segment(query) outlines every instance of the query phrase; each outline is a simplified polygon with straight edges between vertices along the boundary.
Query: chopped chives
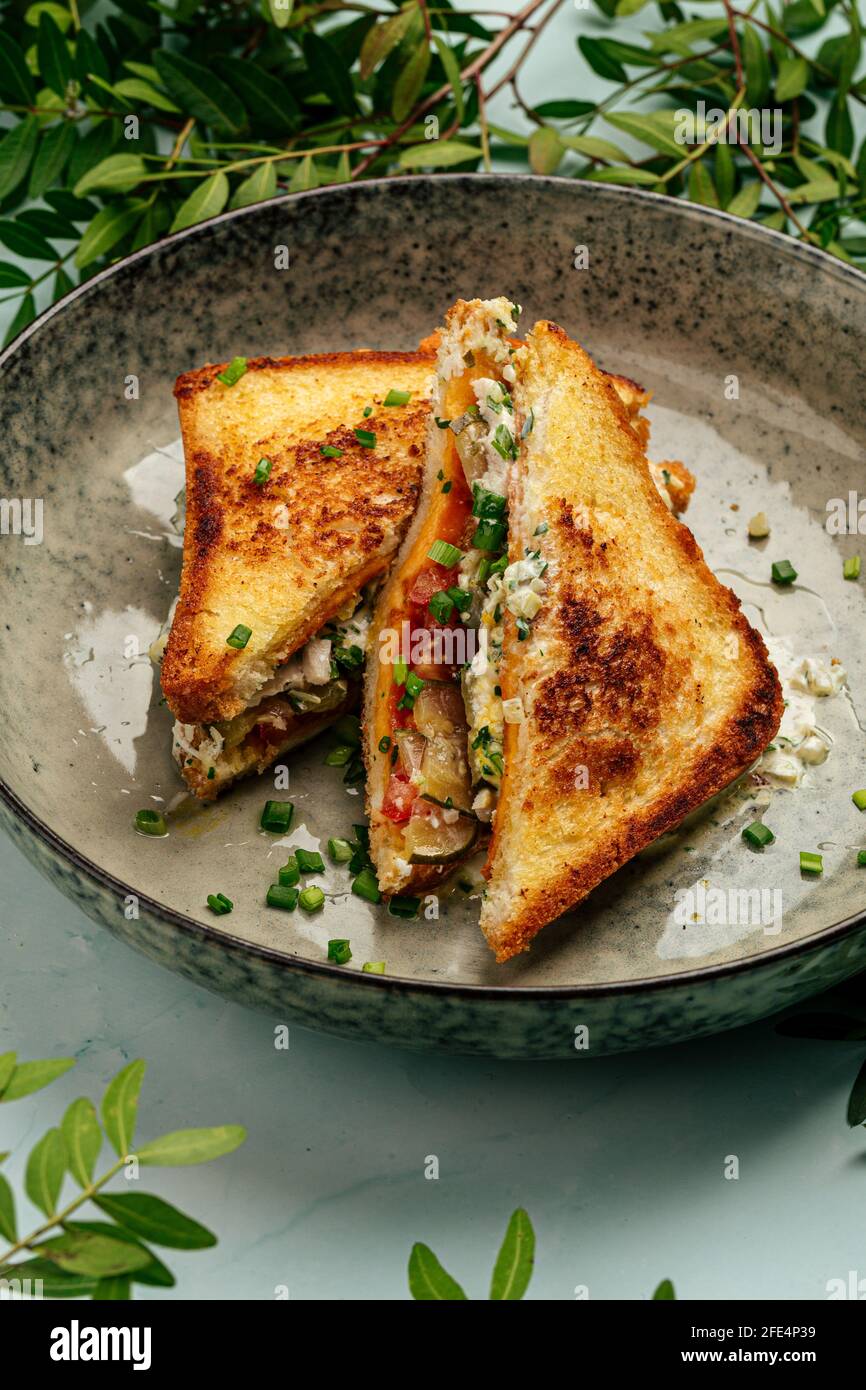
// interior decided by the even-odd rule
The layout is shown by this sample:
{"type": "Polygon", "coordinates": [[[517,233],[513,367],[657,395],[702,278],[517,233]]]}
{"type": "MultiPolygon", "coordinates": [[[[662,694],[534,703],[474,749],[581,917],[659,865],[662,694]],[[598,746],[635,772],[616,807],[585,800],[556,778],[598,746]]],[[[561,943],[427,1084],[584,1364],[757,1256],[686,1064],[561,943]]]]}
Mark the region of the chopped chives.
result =
{"type": "Polygon", "coordinates": [[[402,896],[391,896],[388,906],[390,915],[408,919],[416,916],[420,906],[420,899],[416,897],[402,896]]]}
{"type": "Polygon", "coordinates": [[[359,874],[354,878],[351,887],[351,891],[358,896],[372,903],[378,903],[381,898],[378,882],[374,870],[368,866],[363,868],[359,874]]]}
{"type": "Polygon", "coordinates": [[[279,883],[269,886],[266,896],[266,904],[271,907],[287,911],[295,910],[299,897],[299,891],[297,887],[279,883]]]}
{"type": "Polygon", "coordinates": [[[208,895],[206,902],[209,908],[216,915],[225,915],[231,912],[233,908],[233,903],[222,893],[208,895]]]}
{"type": "Polygon", "coordinates": [[[323,456],[331,458],[341,458],[344,451],[334,446],[326,445],[320,447],[320,452],[323,456]]]}
{"type": "Polygon", "coordinates": [[[229,635],[226,640],[226,644],[238,650],[244,649],[252,635],[252,630],[248,627],[242,624],[238,624],[229,635]]]}
{"type": "Polygon", "coordinates": [[[762,848],[774,842],[775,836],[769,828],[760,822],[755,821],[743,829],[742,836],[747,842],[755,848],[762,848]]]}
{"type": "Polygon", "coordinates": [[[472,602],[472,596],[468,591],[462,589],[457,586],[452,586],[445,592],[459,612],[467,611],[471,608],[472,602]]]}
{"type": "Polygon", "coordinates": [[[340,745],[330,750],[326,755],[324,759],[324,764],[328,766],[344,766],[350,761],[353,756],[354,749],[347,745],[340,745]]]}
{"type": "Polygon", "coordinates": [[[451,492],[452,486],[452,482],[447,480],[443,485],[441,490],[442,494],[447,494],[451,492]]]}
{"type": "Polygon", "coordinates": [[[405,681],[406,692],[410,697],[415,698],[421,691],[424,688],[425,682],[413,672],[408,672],[405,681]]]}
{"type": "Polygon", "coordinates": [[[866,867],[866,850],[859,850],[858,855],[857,862],[859,866],[866,867]]]}
{"type": "Polygon", "coordinates": [[[348,863],[352,857],[354,852],[352,846],[348,840],[340,838],[330,838],[328,841],[328,854],[333,863],[337,864],[348,863]]]}
{"type": "Polygon", "coordinates": [[[354,433],[355,437],[361,446],[367,448],[375,448],[377,437],[374,432],[355,428],[354,433]]]}
{"type": "Polygon", "coordinates": [[[294,811],[293,803],[287,801],[267,800],[263,809],[260,822],[262,828],[275,833],[284,834],[288,832],[292,822],[294,811]]]}
{"type": "Polygon", "coordinates": [[[392,740],[390,736],[385,735],[379,740],[378,747],[381,752],[386,752],[390,749],[392,740]]]}
{"type": "Polygon", "coordinates": [[[517,447],[514,437],[508,427],[504,424],[498,424],[490,443],[503,460],[509,461],[517,458],[517,447]]]}
{"type": "Polygon", "coordinates": [[[313,912],[320,910],[323,906],[325,901],[325,895],[321,888],[314,886],[307,886],[300,892],[298,900],[300,906],[304,911],[313,912]]]}
{"type": "Polygon", "coordinates": [[[373,412],[373,408],[370,406],[366,406],[363,411],[363,417],[368,418],[373,412]]]}
{"type": "Polygon", "coordinates": [[[241,378],[247,370],[247,359],[242,356],[235,356],[223,371],[217,374],[217,379],[223,384],[228,387],[234,386],[241,378]]]}
{"type": "Polygon", "coordinates": [[[328,941],[327,952],[327,959],[332,960],[339,965],[346,964],[352,957],[349,939],[333,939],[328,941]]]}
{"type": "Polygon", "coordinates": [[[771,576],[773,582],[781,585],[791,584],[798,577],[797,572],[789,561],[787,559],[776,562],[773,562],[771,568],[771,576]]]}
{"type": "Polygon", "coordinates": [[[412,392],[408,391],[391,389],[388,392],[384,400],[383,405],[387,407],[391,407],[404,406],[410,402],[412,392]]]}
{"type": "Polygon", "coordinates": [[[147,808],[137,811],[134,820],[135,829],[143,834],[154,837],[165,837],[168,833],[167,824],[163,813],[147,808]]]}
{"type": "Polygon", "coordinates": [[[852,800],[857,808],[862,811],[866,810],[866,790],[857,790],[852,795],[852,800]]]}
{"type": "Polygon", "coordinates": [[[295,849],[295,857],[297,862],[298,868],[301,873],[313,873],[324,872],[325,866],[321,854],[316,851],[308,851],[301,848],[295,849]]]}
{"type": "Polygon", "coordinates": [[[823,873],[823,859],[821,855],[811,852],[803,852],[801,851],[799,855],[800,868],[802,872],[819,875],[823,873]]]}
{"type": "Polygon", "coordinates": [[[212,766],[208,768],[207,776],[208,780],[213,780],[216,775],[216,769],[212,766]]]}
{"type": "Polygon", "coordinates": [[[516,625],[518,633],[518,641],[523,641],[528,637],[530,630],[528,622],[523,617],[518,617],[516,620],[516,625]]]}
{"type": "Polygon", "coordinates": [[[451,420],[433,416],[436,426],[441,430],[447,429],[451,425],[451,420]]]}
{"type": "Polygon", "coordinates": [[[845,559],[843,563],[843,578],[847,580],[858,580],[861,570],[861,559],[859,555],[855,555],[845,559]]]}
{"type": "Polygon", "coordinates": [[[395,685],[404,685],[406,681],[408,673],[408,667],[407,663],[400,661],[393,664],[393,673],[395,685]]]}
{"type": "Polygon", "coordinates": [[[292,856],[285,865],[280,867],[278,871],[278,881],[280,886],[287,887],[294,887],[299,883],[300,871],[296,859],[292,856]]]}
{"type": "Polygon", "coordinates": [[[470,543],[474,548],[492,552],[500,549],[507,533],[507,526],[505,522],[483,519],[479,523],[470,543]]]}
{"type": "Polygon", "coordinates": [[[253,475],[253,481],[255,484],[262,485],[268,481],[272,467],[272,461],[263,456],[258,462],[253,475]]]}
{"type": "Polygon", "coordinates": [[[483,488],[476,483],[473,487],[473,500],[472,515],[479,518],[497,520],[501,519],[506,509],[507,501],[506,497],[498,493],[483,488]]]}
{"type": "Polygon", "coordinates": [[[365,962],[362,966],[362,972],[366,973],[381,974],[385,974],[385,963],[383,960],[378,962],[365,962]]]}
{"type": "Polygon", "coordinates": [[[436,539],[428,552],[428,558],[447,567],[454,567],[463,557],[461,550],[457,547],[441,539],[436,539]]]}
{"type": "Polygon", "coordinates": [[[433,594],[428,602],[428,610],[438,622],[444,623],[449,620],[455,609],[455,604],[446,591],[439,591],[433,594]]]}

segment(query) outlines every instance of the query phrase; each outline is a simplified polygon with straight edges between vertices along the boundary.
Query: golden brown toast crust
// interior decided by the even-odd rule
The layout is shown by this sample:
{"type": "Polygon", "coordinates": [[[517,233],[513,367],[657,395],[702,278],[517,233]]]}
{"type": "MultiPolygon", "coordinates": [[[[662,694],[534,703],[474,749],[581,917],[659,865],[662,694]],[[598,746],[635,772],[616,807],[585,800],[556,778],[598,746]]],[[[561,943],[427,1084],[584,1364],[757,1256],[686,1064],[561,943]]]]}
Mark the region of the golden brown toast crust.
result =
{"type": "Polygon", "coordinates": [[[225,364],[209,365],[179,377],[176,388],[186,460],[187,516],[180,598],[162,665],[162,685],[170,708],[185,724],[229,719],[242,710],[270,668],[296,650],[368,582],[386,569],[415,508],[420,482],[433,360],[426,354],[363,352],[292,358],[252,358],[237,385],[227,388],[216,379],[225,364]],[[242,651],[227,646],[226,639],[238,623],[251,628],[253,636],[242,651]],[[382,402],[390,389],[412,391],[407,406],[385,407],[382,402]],[[252,481],[257,462],[264,457],[271,461],[270,477],[261,485],[252,481]],[[376,435],[375,448],[365,447],[354,434],[356,429],[376,435]],[[339,451],[339,457],[322,456],[322,445],[339,451]]]}
{"type": "Polygon", "coordinates": [[[485,873],[490,884],[482,909],[481,925],[500,962],[525,949],[540,928],[583,899],[597,884],[743,772],[765,748],[778,728],[783,706],[779,681],[760,635],[749,626],[734,594],[714,579],[692,534],[668,511],[652,483],[645,458],[617,391],[557,325],[541,322],[518,360],[515,407],[523,418],[532,405],[537,423],[521,449],[509,496],[511,562],[536,548],[549,563],[545,599],[527,640],[519,643],[513,617],[507,616],[501,681],[504,698],[521,697],[526,721],[506,726],[505,771],[485,873]],[[535,537],[542,521],[549,531],[535,537]]]}

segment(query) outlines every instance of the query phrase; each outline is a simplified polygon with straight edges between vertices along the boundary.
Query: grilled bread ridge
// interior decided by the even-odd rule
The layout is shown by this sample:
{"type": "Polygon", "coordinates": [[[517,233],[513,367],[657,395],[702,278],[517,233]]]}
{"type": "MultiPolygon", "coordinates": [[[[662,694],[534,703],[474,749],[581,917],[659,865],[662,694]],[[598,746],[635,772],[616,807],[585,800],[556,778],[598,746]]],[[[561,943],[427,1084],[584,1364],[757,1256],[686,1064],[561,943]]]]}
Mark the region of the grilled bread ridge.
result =
{"type": "Polygon", "coordinates": [[[501,680],[504,699],[520,699],[523,721],[506,725],[504,775],[485,872],[489,882],[480,923],[500,962],[526,949],[540,928],[571,907],[646,845],[739,776],[761,753],[778,729],[783,707],[781,688],[760,635],[746,622],[736,596],[715,579],[691,533],[667,509],[650,479],[643,451],[617,394],[584,351],[554,324],[541,322],[518,357],[514,400],[519,419],[535,414],[511,478],[509,560],[539,549],[546,563],[544,602],[523,642],[507,614],[501,680]]]}
{"type": "Polygon", "coordinates": [[[162,686],[172,712],[185,724],[229,720],[245,708],[275,669],[387,567],[415,508],[419,489],[434,359],[426,354],[359,352],[301,358],[253,359],[234,387],[219,382],[220,365],[209,366],[179,377],[176,387],[186,461],[187,516],[180,598],[162,665],[162,686]],[[227,638],[239,624],[252,632],[242,650],[226,644],[227,638]],[[407,405],[383,405],[389,391],[411,393],[407,405]],[[254,475],[261,459],[266,476],[257,482],[254,475]]]}

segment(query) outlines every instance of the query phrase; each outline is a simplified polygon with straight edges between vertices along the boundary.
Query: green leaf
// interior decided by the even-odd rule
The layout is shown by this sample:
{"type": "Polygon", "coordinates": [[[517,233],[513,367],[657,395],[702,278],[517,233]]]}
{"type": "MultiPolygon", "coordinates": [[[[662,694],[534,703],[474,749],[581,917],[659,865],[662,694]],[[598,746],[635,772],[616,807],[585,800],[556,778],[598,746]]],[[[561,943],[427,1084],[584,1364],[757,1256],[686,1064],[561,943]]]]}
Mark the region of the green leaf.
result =
{"type": "Polygon", "coordinates": [[[405,37],[418,12],[414,3],[402,8],[399,13],[378,21],[373,26],[367,33],[361,46],[359,58],[360,76],[365,81],[370,77],[377,67],[405,37]]]}
{"type": "Polygon", "coordinates": [[[133,77],[116,82],[113,87],[114,92],[131,101],[162,110],[175,113],[181,110],[174,102],[155,86],[141,79],[133,77]]]}
{"type": "Polygon", "coordinates": [[[399,123],[406,119],[414,109],[424,84],[431,60],[431,52],[425,37],[419,42],[402,68],[394,84],[391,111],[394,120],[399,123]]]}
{"type": "Polygon", "coordinates": [[[144,161],[140,156],[132,154],[114,154],[103,159],[81,177],[75,185],[73,191],[77,198],[93,190],[109,191],[117,193],[127,193],[137,186],[148,171],[144,161]]]}
{"type": "Polygon", "coordinates": [[[235,57],[223,57],[216,60],[217,71],[240,97],[256,126],[264,133],[275,135],[288,134],[298,125],[299,110],[286,82],[251,61],[235,57]]]}
{"type": "Polygon", "coordinates": [[[143,1193],[103,1194],[95,1198],[96,1205],[119,1224],[137,1236],[162,1246],[179,1249],[198,1249],[209,1248],[217,1244],[217,1238],[213,1233],[159,1197],[143,1193]]]}
{"type": "Polygon", "coordinates": [[[36,158],[31,170],[28,188],[28,195],[31,199],[40,197],[59,180],[70,158],[76,143],[76,136],[74,128],[70,122],[64,121],[42,133],[36,158]]]}
{"type": "Polygon", "coordinates": [[[734,196],[729,203],[726,210],[731,214],[744,218],[751,218],[757,210],[761,200],[763,187],[761,182],[756,180],[743,186],[734,196]]]}
{"type": "Polygon", "coordinates": [[[55,189],[47,192],[44,196],[46,202],[68,220],[74,222],[86,222],[95,215],[98,210],[97,204],[90,200],[75,198],[72,193],[64,189],[55,189]]]}
{"type": "Polygon", "coordinates": [[[276,27],[281,29],[287,27],[291,19],[294,6],[294,0],[267,0],[267,6],[270,19],[276,27]]]}
{"type": "Polygon", "coordinates": [[[848,157],[852,154],[854,146],[854,130],[847,99],[844,95],[839,94],[832,103],[828,115],[825,130],[826,143],[832,149],[848,157]]]}
{"type": "Polygon", "coordinates": [[[18,213],[17,219],[18,225],[24,225],[38,232],[47,237],[73,240],[77,239],[78,233],[76,227],[58,214],[52,210],[44,208],[28,209],[18,213]]]}
{"type": "Polygon", "coordinates": [[[512,1215],[493,1270],[490,1291],[490,1300],[516,1301],[523,1298],[531,1278],[533,1268],[535,1247],[535,1235],[526,1210],[518,1208],[512,1215]]]}
{"type": "Polygon", "coordinates": [[[641,113],[631,112],[611,112],[605,114],[604,120],[608,123],[664,154],[682,158],[685,146],[675,138],[675,128],[678,123],[677,113],[672,110],[641,113]]]}
{"type": "Polygon", "coordinates": [[[859,1125],[866,1124],[866,1063],[864,1063],[855,1080],[849,1098],[847,1108],[847,1122],[849,1126],[854,1127],[859,1125]]]}
{"type": "Polygon", "coordinates": [[[62,267],[59,267],[55,276],[52,294],[52,303],[57,302],[61,298],[72,290],[75,286],[72,280],[62,267]]]}
{"type": "Polygon", "coordinates": [[[131,1273],[146,1266],[151,1260],[150,1253],[140,1246],[115,1238],[81,1229],[72,1229],[59,1236],[49,1240],[37,1247],[39,1254],[69,1273],[87,1275],[100,1278],[131,1273]]]}
{"type": "Polygon", "coordinates": [[[61,1122],[61,1129],[66,1149],[68,1169],[75,1181],[83,1188],[87,1188],[92,1181],[95,1165],[102,1146],[102,1135],[94,1106],[88,1098],[78,1098],[68,1107],[61,1122]]]}
{"type": "Polygon", "coordinates": [[[14,1196],[10,1185],[4,1176],[0,1175],[0,1234],[11,1243],[17,1242],[17,1233],[14,1196]]]}
{"type": "Polygon", "coordinates": [[[645,7],[649,0],[618,0],[615,12],[617,16],[622,17],[632,15],[637,13],[645,7]]]}
{"type": "Polygon", "coordinates": [[[23,52],[11,36],[0,29],[0,97],[7,102],[14,105],[30,106],[34,104],[35,86],[23,52]]]}
{"type": "Polygon", "coordinates": [[[411,1250],[408,1268],[409,1287],[413,1298],[418,1301],[450,1301],[467,1300],[464,1291],[444,1269],[433,1252],[424,1243],[416,1243],[411,1250]]]}
{"type": "Polygon", "coordinates": [[[768,56],[756,29],[748,23],[744,27],[741,39],[741,46],[746,82],[745,107],[762,107],[769,90],[771,76],[768,56]]]}
{"type": "Polygon", "coordinates": [[[141,1240],[129,1230],[104,1221],[83,1220],[65,1222],[65,1230],[84,1231],[104,1236],[124,1244],[132,1245],[145,1252],[148,1257],[148,1263],[142,1265],[131,1274],[133,1282],[156,1287],[173,1287],[176,1282],[173,1275],[149,1247],[145,1246],[141,1240]]]}
{"type": "Polygon", "coordinates": [[[465,106],[460,65],[453,49],[437,35],[433,33],[433,41],[444,70],[447,79],[451,86],[454,98],[456,119],[462,125],[465,119],[465,106]]]}
{"type": "MultiPolygon", "coordinates": [[[[53,1082],[75,1065],[75,1058],[60,1058],[56,1059],[42,1059],[17,1064],[11,1079],[4,1088],[0,1101],[5,1102],[15,1100],[36,1092],[53,1082]]],[[[16,224],[2,222],[0,226],[0,240],[14,251],[18,251],[18,247],[13,245],[6,238],[6,229],[16,224]]],[[[23,250],[17,253],[27,256],[31,255],[38,259],[56,259],[56,253],[49,247],[50,255],[38,255],[32,250],[23,250]]]]}
{"type": "Polygon", "coordinates": [[[620,63],[606,52],[600,40],[582,35],[578,39],[578,47],[592,70],[607,80],[619,83],[624,83],[628,80],[626,71],[620,63]]]}
{"type": "Polygon", "coordinates": [[[131,1279],[127,1276],[117,1276],[99,1280],[93,1294],[94,1301],[110,1301],[129,1300],[131,1296],[131,1279]]]}
{"type": "Polygon", "coordinates": [[[719,199],[710,173],[702,159],[692,162],[689,172],[689,199],[693,202],[703,206],[719,207],[719,199]]]}
{"type": "Polygon", "coordinates": [[[561,135],[561,141],[567,147],[591,159],[600,159],[610,162],[628,163],[628,156],[616,145],[598,137],[581,135],[561,135]]]}
{"type": "Polygon", "coordinates": [[[87,88],[89,75],[93,74],[107,81],[109,77],[109,68],[102,50],[97,42],[86,29],[82,29],[77,36],[75,51],[75,73],[83,87],[87,88]]]}
{"type": "Polygon", "coordinates": [[[809,64],[805,59],[798,57],[785,58],[780,64],[778,76],[776,80],[775,90],[777,101],[784,102],[791,100],[802,94],[806,89],[809,78],[809,64]]]}
{"type": "Polygon", "coordinates": [[[653,1295],[653,1301],[664,1300],[668,1301],[676,1299],[674,1288],[671,1280],[665,1279],[659,1283],[653,1295]]]}
{"type": "Polygon", "coordinates": [[[171,232],[177,232],[219,214],[225,207],[229,197],[230,190],[228,178],[222,171],[218,171],[201,182],[180,206],[171,225],[171,232]]]}
{"type": "Polygon", "coordinates": [[[714,179],[720,206],[726,209],[734,194],[736,175],[734,159],[730,146],[726,143],[718,142],[715,147],[713,158],[714,170],[714,179]]]}
{"type": "Polygon", "coordinates": [[[481,157],[481,151],[476,147],[463,142],[434,140],[402,149],[398,162],[402,167],[411,169],[424,168],[447,167],[463,163],[481,157]]]}
{"type": "Polygon", "coordinates": [[[73,20],[70,11],[54,0],[38,0],[38,2],[29,5],[25,13],[25,22],[32,27],[38,27],[42,13],[46,13],[53,17],[61,31],[65,34],[73,20]]]}
{"type": "Polygon", "coordinates": [[[240,1125],[227,1125],[207,1128],[188,1129],[169,1133],[149,1142],[136,1151],[140,1164],[155,1166],[185,1166],[206,1162],[230,1153],[237,1149],[246,1139],[246,1130],[240,1125]]]}
{"type": "Polygon", "coordinates": [[[319,178],[315,163],[312,156],[308,155],[295,162],[291,168],[291,175],[288,187],[291,192],[307,191],[319,187],[319,178]]]}
{"type": "Polygon", "coordinates": [[[314,32],[309,32],[304,36],[303,49],[305,58],[311,73],[319,88],[332,102],[343,115],[354,115],[357,110],[357,104],[350,76],[338,53],[328,41],[314,32]]]}
{"type": "MultiPolygon", "coordinates": [[[[32,278],[28,272],[20,267],[9,263],[0,263],[0,290],[15,288],[24,288],[30,285],[32,278]]],[[[8,1054],[13,1060],[10,1070],[14,1070],[14,1054],[8,1054]]],[[[0,1077],[0,1093],[2,1093],[2,1077],[0,1077]]]]}
{"type": "Polygon", "coordinates": [[[648,170],[640,168],[623,167],[594,169],[585,173],[583,177],[590,181],[616,184],[646,186],[651,187],[657,185],[659,181],[659,175],[648,170]]]}
{"type": "Polygon", "coordinates": [[[29,292],[22,300],[3,341],[4,348],[10,344],[36,317],[36,308],[34,296],[29,292]]]}
{"type": "Polygon", "coordinates": [[[0,141],[0,199],[4,198],[22,183],[27,175],[36,150],[39,134],[39,124],[35,117],[31,115],[14,126],[0,141]]]}
{"type": "MultiPolygon", "coordinates": [[[[11,1051],[0,1055],[0,1097],[1,1097],[15,1070],[17,1054],[11,1051]]],[[[30,284],[31,276],[19,267],[11,266],[3,266],[2,271],[10,276],[23,276],[23,279],[9,279],[4,287],[11,287],[30,284]]]]}
{"type": "Polygon", "coordinates": [[[38,1142],[28,1157],[25,1175],[25,1189],[30,1200],[49,1217],[54,1214],[66,1169],[66,1159],[65,1148],[61,1132],[58,1128],[52,1128],[38,1142]]]}
{"type": "Polygon", "coordinates": [[[210,126],[236,134],[246,125],[246,112],[241,102],[225,84],[206,67],[190,59],[159,48],[154,54],[154,62],[161,81],[183,111],[210,126]]]}
{"type": "Polygon", "coordinates": [[[66,40],[54,17],[44,10],[40,15],[37,38],[37,49],[40,75],[50,89],[64,99],[72,74],[72,60],[66,40]]]}
{"type": "Polygon", "coordinates": [[[75,254],[74,261],[77,268],[82,269],[106,254],[131,231],[141,216],[145,205],[139,200],[109,204],[96,215],[85,230],[75,254]]]}
{"type": "Polygon", "coordinates": [[[788,192],[787,199],[790,205],[809,204],[814,204],[833,200],[839,196],[839,187],[837,181],[829,176],[823,179],[803,184],[788,192]]]}
{"type": "Polygon", "coordinates": [[[109,155],[118,142],[119,122],[112,119],[102,121],[94,126],[84,137],[78,140],[67,171],[67,181],[70,188],[74,187],[88,171],[94,168],[109,155]]]}
{"type": "Polygon", "coordinates": [[[563,158],[565,150],[563,142],[557,131],[549,127],[543,126],[536,129],[532,134],[529,141],[529,161],[532,172],[541,175],[553,174],[563,158]]]}
{"type": "Polygon", "coordinates": [[[252,205],[271,197],[276,193],[277,183],[275,167],[273,162],[267,162],[258,166],[253,173],[237,187],[231,199],[231,207],[235,209],[252,205]]]}
{"type": "Polygon", "coordinates": [[[43,1297],[56,1298],[92,1297],[97,1282],[88,1276],[65,1274],[46,1259],[35,1257],[10,1267],[4,1277],[9,1277],[13,1273],[17,1278],[43,1281],[43,1297]]]}
{"type": "Polygon", "coordinates": [[[136,1122],[139,1093],[146,1070],[146,1063],[139,1059],[128,1064],[110,1081],[103,1098],[101,1108],[103,1127],[119,1158],[125,1158],[132,1150],[136,1122]]]}
{"type": "Polygon", "coordinates": [[[539,103],[533,108],[536,115],[543,119],[548,118],[575,119],[594,111],[595,107],[594,103],[586,101],[575,101],[564,99],[539,103]]]}

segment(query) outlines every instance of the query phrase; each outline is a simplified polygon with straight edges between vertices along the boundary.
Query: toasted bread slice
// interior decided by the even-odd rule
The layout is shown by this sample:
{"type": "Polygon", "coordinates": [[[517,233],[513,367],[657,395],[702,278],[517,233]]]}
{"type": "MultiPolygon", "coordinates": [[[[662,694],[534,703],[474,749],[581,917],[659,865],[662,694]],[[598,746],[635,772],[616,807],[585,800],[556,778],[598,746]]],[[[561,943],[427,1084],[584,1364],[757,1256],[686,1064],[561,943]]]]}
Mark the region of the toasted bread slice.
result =
{"type": "Polygon", "coordinates": [[[506,614],[501,671],[502,695],[522,717],[505,725],[504,770],[485,872],[489,882],[481,913],[482,930],[500,962],[526,949],[539,929],[578,902],[637,852],[742,773],[762,752],[778,729],[783,706],[779,681],[761,638],[746,621],[737,598],[714,578],[690,532],[669,512],[650,478],[643,450],[617,393],[584,351],[552,323],[538,323],[515,359],[514,407],[519,422],[533,412],[534,428],[523,439],[509,482],[509,561],[538,550],[546,563],[544,600],[522,641],[511,612],[506,614]]]}
{"type": "Polygon", "coordinates": [[[207,366],[179,377],[176,388],[186,460],[187,516],[180,598],[162,664],[162,684],[169,706],[183,725],[229,721],[248,707],[278,667],[388,566],[414,510],[419,490],[434,359],[425,354],[365,352],[294,358],[251,358],[236,385],[226,386],[217,377],[226,364],[207,366]],[[238,625],[252,632],[242,650],[226,643],[238,625]],[[389,392],[411,393],[408,404],[384,405],[389,392]],[[258,462],[270,461],[269,476],[262,482],[253,481],[258,462]]]}

